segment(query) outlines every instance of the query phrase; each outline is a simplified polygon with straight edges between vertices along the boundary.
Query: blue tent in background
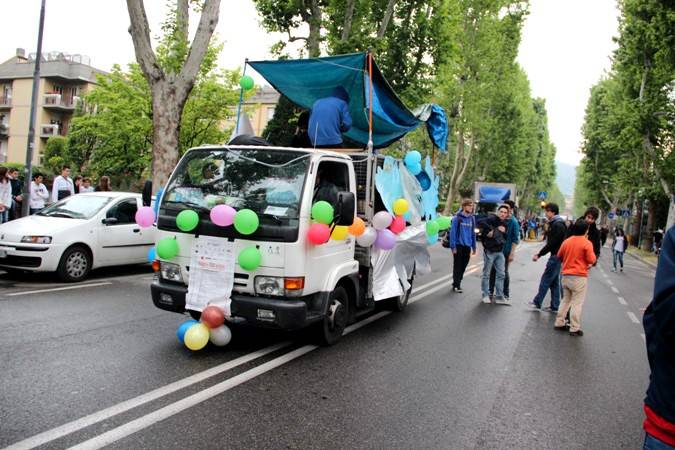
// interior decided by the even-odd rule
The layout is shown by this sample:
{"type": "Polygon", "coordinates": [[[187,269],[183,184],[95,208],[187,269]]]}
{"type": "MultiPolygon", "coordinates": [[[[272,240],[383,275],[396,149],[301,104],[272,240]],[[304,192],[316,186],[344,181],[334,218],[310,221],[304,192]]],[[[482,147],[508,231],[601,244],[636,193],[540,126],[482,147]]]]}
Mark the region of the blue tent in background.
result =
{"type": "MultiPolygon", "coordinates": [[[[369,138],[369,119],[370,87],[368,65],[369,53],[356,53],[345,55],[293,60],[255,61],[248,63],[278,91],[300,107],[310,109],[316,100],[329,96],[335,87],[343,86],[351,96],[349,106],[354,125],[345,135],[350,139],[366,146],[369,138]]],[[[410,111],[397,96],[371,58],[372,64],[373,105],[372,118],[373,142],[374,148],[386,147],[425,122],[429,135],[434,144],[445,152],[448,133],[447,119],[443,110],[439,105],[424,105],[416,110],[416,114],[410,111]]]]}

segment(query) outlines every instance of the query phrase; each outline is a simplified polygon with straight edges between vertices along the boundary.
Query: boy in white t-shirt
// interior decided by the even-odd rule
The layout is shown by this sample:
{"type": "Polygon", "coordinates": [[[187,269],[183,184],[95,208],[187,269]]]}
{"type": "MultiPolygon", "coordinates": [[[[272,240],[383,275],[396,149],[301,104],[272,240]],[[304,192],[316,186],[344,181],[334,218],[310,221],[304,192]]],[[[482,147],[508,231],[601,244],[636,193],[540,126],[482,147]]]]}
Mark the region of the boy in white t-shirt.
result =
{"type": "Polygon", "coordinates": [[[61,175],[56,177],[53,184],[52,189],[52,203],[62,199],[74,194],[75,193],[73,181],[69,178],[70,172],[70,167],[66,165],[62,168],[61,175]]]}

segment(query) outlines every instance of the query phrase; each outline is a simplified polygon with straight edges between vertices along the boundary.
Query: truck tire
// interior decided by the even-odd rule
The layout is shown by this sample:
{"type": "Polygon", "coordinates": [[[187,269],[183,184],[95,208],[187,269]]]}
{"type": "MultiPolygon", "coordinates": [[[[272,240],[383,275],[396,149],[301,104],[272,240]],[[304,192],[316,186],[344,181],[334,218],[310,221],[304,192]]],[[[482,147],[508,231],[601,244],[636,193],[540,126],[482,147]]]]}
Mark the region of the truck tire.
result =
{"type": "Polygon", "coordinates": [[[415,276],[416,268],[417,267],[413,266],[413,270],[408,281],[410,285],[409,289],[405,291],[402,295],[392,298],[388,300],[390,309],[397,312],[402,312],[406,307],[409,301],[413,286],[415,276]]]}
{"type": "Polygon", "coordinates": [[[333,292],[329,296],[327,311],[325,316],[320,322],[316,324],[316,328],[315,332],[319,342],[322,345],[332,345],[341,338],[347,323],[349,311],[349,299],[346,290],[341,286],[337,286],[333,292]]]}
{"type": "Polygon", "coordinates": [[[61,257],[57,270],[57,274],[62,281],[69,282],[78,282],[84,280],[90,272],[93,263],[91,254],[87,248],[81,245],[73,245],[66,250],[61,257]]]}

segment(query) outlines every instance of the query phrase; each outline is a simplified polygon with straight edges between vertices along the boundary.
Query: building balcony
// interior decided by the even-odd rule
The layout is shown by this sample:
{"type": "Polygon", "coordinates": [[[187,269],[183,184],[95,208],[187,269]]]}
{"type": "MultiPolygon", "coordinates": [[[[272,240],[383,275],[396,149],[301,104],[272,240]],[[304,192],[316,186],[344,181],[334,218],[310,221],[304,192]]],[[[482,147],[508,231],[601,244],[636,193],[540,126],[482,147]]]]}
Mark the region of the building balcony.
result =
{"type": "Polygon", "coordinates": [[[4,124],[0,124],[0,140],[8,139],[9,137],[9,128],[8,126],[4,124]]]}
{"type": "Polygon", "coordinates": [[[0,96],[0,109],[10,109],[12,105],[12,98],[10,97],[4,96],[0,96]]]}
{"type": "Polygon", "coordinates": [[[56,124],[44,124],[40,126],[40,137],[45,139],[56,136],[59,136],[59,126],[56,124]]]}
{"type": "Polygon", "coordinates": [[[74,111],[80,101],[80,97],[75,96],[67,98],[59,94],[44,94],[44,100],[43,107],[49,109],[65,111],[74,111]]]}

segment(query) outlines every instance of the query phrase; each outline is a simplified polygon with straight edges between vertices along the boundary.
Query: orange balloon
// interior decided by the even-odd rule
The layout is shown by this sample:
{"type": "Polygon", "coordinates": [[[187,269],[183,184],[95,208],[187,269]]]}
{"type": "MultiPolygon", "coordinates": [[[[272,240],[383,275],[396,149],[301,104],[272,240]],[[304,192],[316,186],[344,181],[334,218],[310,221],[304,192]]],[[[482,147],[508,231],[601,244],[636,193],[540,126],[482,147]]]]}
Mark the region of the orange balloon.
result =
{"type": "Polygon", "coordinates": [[[348,227],[348,232],[352,235],[356,237],[362,235],[365,231],[366,227],[364,222],[361,218],[357,217],[355,217],[352,225],[348,227]]]}

